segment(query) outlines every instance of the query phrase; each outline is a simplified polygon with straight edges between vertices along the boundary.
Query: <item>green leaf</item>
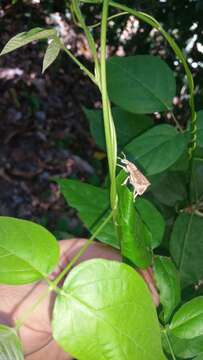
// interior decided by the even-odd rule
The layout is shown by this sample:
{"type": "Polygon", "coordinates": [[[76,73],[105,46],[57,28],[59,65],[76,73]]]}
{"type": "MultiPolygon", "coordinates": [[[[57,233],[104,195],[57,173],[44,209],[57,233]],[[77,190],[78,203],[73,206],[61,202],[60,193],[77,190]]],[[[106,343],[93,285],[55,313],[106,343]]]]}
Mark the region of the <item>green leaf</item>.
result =
{"type": "Polygon", "coordinates": [[[50,43],[47,48],[43,61],[43,67],[42,72],[44,73],[47,68],[54,62],[59,54],[61,46],[59,41],[58,38],[54,38],[50,43]]]}
{"type": "Polygon", "coordinates": [[[143,279],[131,268],[127,265],[113,261],[103,260],[96,260],[84,261],[78,266],[74,268],[66,279],[63,288],[62,293],[57,295],[56,301],[53,314],[53,321],[52,325],[54,338],[64,350],[79,360],[102,360],[107,359],[116,360],[121,359],[132,360],[136,359],[151,360],[164,360],[165,358],[162,352],[160,337],[160,330],[154,305],[152,301],[151,295],[143,279]]]}
{"type": "Polygon", "coordinates": [[[198,283],[202,279],[203,269],[203,263],[202,259],[203,249],[203,243],[201,240],[203,237],[203,218],[193,214],[183,213],[177,217],[172,233],[170,241],[170,252],[173,259],[179,271],[181,279],[181,283],[183,287],[198,283]]]}
{"type": "Polygon", "coordinates": [[[55,238],[51,233],[41,226],[33,223],[29,221],[6,217],[0,217],[0,283],[5,284],[18,285],[31,283],[46,277],[53,271],[59,260],[59,249],[58,244],[55,238]]]}
{"type": "MultiPolygon", "coordinates": [[[[152,119],[144,115],[133,114],[126,111],[118,107],[113,107],[112,110],[113,117],[116,130],[118,147],[120,150],[132,140],[139,135],[149,128],[153,125],[152,119]]],[[[101,149],[106,150],[105,138],[103,121],[102,112],[101,110],[92,110],[85,108],[83,108],[86,116],[89,122],[90,126],[91,133],[95,140],[97,144],[101,149]]]]}
{"type": "Polygon", "coordinates": [[[3,360],[23,360],[24,358],[22,350],[22,346],[20,340],[17,335],[16,331],[12,328],[6,326],[2,324],[0,324],[0,359],[3,360]]]}
{"type": "Polygon", "coordinates": [[[165,111],[172,108],[172,102],[176,92],[176,88],[175,79],[172,71],[165,62],[158,57],[147,55],[137,55],[139,56],[121,57],[112,57],[107,63],[107,74],[109,95],[112,102],[129,112],[144,114],[165,111]]]}
{"type": "Polygon", "coordinates": [[[0,55],[1,56],[8,53],[13,51],[30,43],[37,40],[53,38],[57,35],[56,30],[52,29],[33,28],[30,31],[17,34],[17,35],[10,39],[1,52],[0,55]]]}
{"type": "Polygon", "coordinates": [[[151,245],[152,249],[153,249],[159,246],[162,240],[164,234],[165,228],[165,222],[163,217],[161,214],[153,204],[149,201],[143,198],[137,198],[135,202],[135,207],[141,217],[143,222],[144,222],[152,236],[151,237],[151,245]]]}
{"type": "Polygon", "coordinates": [[[181,203],[185,202],[187,199],[186,178],[185,177],[182,173],[178,172],[175,172],[167,171],[165,172],[157,175],[150,178],[151,184],[150,188],[149,189],[155,199],[160,203],[166,205],[170,207],[176,207],[181,203]]]}
{"type": "Polygon", "coordinates": [[[203,335],[203,297],[201,296],[202,297],[197,297],[186,303],[182,305],[180,309],[175,313],[173,317],[169,328],[173,335],[183,339],[192,339],[203,335]]]}
{"type": "MultiPolygon", "coordinates": [[[[178,358],[185,359],[190,359],[199,354],[203,352],[203,336],[197,337],[193,339],[187,339],[187,340],[176,337],[169,331],[168,330],[168,334],[171,345],[175,354],[178,358]]],[[[163,346],[165,351],[170,354],[170,350],[167,343],[165,338],[163,338],[163,346]]]]}
{"type": "Polygon", "coordinates": [[[203,110],[202,110],[198,112],[197,113],[197,124],[196,122],[197,126],[197,146],[201,148],[203,148],[203,110]]]}
{"type": "Polygon", "coordinates": [[[138,162],[141,168],[143,168],[146,174],[151,175],[162,172],[174,164],[177,160],[183,153],[186,149],[187,143],[185,138],[182,134],[177,132],[175,128],[169,125],[159,125],[147,131],[143,134],[136,138],[125,147],[123,151],[132,161],[138,162]]]}
{"type": "MultiPolygon", "coordinates": [[[[75,180],[71,180],[57,179],[56,181],[59,185],[62,193],[69,205],[77,210],[80,218],[91,232],[92,234],[100,224],[105,220],[108,215],[110,209],[109,198],[109,190],[99,188],[92,185],[75,180]]],[[[114,226],[112,221],[110,221],[102,230],[98,235],[97,238],[101,241],[117,248],[119,247],[117,237],[114,226]]]]}
{"type": "Polygon", "coordinates": [[[193,158],[192,163],[191,169],[191,173],[190,192],[191,200],[192,202],[196,202],[201,201],[203,194],[203,180],[202,182],[203,174],[203,158],[193,158]]]}
{"type": "Polygon", "coordinates": [[[203,360],[203,353],[199,355],[194,359],[197,360],[203,360]]]}
{"type": "Polygon", "coordinates": [[[160,317],[167,323],[171,316],[174,310],[180,302],[181,298],[181,292],[179,275],[171,259],[163,256],[156,256],[154,262],[154,270],[156,283],[160,294],[160,301],[163,308],[163,312],[160,317]]]}
{"type": "Polygon", "coordinates": [[[133,195],[126,186],[120,186],[119,191],[119,209],[118,215],[119,220],[118,223],[119,237],[121,242],[121,252],[124,258],[128,259],[134,265],[141,268],[146,268],[151,265],[152,260],[151,243],[151,234],[142,220],[139,214],[135,209],[133,195]]]}

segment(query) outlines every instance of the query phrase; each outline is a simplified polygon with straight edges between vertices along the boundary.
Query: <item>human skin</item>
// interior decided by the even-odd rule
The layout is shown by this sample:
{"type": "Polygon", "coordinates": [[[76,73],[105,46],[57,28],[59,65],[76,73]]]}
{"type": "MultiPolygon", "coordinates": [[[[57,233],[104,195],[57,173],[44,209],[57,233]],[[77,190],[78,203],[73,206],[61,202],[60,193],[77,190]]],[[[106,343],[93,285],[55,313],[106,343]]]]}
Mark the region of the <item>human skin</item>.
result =
{"type": "MultiPolygon", "coordinates": [[[[51,316],[56,294],[48,292],[48,295],[28,318],[20,329],[19,334],[21,339],[26,360],[41,360],[45,359],[54,360],[70,360],[73,358],[63,351],[52,338],[51,325],[51,316]]],[[[0,285],[0,322],[10,326],[14,326],[17,319],[22,318],[23,314],[31,307],[48,288],[47,282],[42,281],[34,284],[19,286],[12,286],[0,285]]],[[[73,239],[60,241],[60,247],[61,259],[58,267],[51,276],[51,279],[54,279],[70,261],[73,257],[81,248],[85,244],[86,239],[73,239]]],[[[94,242],[87,250],[84,255],[79,258],[78,263],[93,258],[101,258],[118,261],[122,261],[119,252],[108,246],[100,243],[94,242]]],[[[153,279],[153,275],[151,269],[140,272],[147,283],[151,291],[154,302],[158,306],[159,299],[153,279]]]]}

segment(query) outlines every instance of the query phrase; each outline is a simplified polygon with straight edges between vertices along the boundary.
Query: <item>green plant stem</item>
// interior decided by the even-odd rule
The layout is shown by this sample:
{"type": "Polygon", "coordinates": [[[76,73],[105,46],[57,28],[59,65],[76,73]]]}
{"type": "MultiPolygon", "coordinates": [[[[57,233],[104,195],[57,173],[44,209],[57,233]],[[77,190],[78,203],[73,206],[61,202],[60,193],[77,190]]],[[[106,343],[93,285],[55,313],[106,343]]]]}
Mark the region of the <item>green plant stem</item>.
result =
{"type": "MultiPolygon", "coordinates": [[[[126,11],[120,13],[116,14],[115,14],[107,18],[107,20],[108,22],[118,17],[120,17],[128,14],[128,12],[124,12],[126,11]]],[[[99,23],[96,23],[92,25],[88,25],[89,28],[93,29],[99,27],[101,24],[101,22],[97,22],[99,23]]]]}
{"type": "Polygon", "coordinates": [[[190,160],[193,156],[193,154],[196,147],[197,130],[196,121],[197,116],[196,116],[194,96],[194,84],[193,77],[190,70],[186,60],[185,56],[179,47],[174,40],[162,27],[156,19],[145,13],[137,11],[119,3],[110,0],[109,5],[120,10],[127,12],[135,16],[139,19],[147,23],[159,31],[167,41],[173,50],[179,60],[183,65],[187,77],[190,96],[190,101],[189,101],[191,112],[191,139],[188,150],[188,153],[190,160]]]}
{"type": "Polygon", "coordinates": [[[177,360],[176,359],[171,343],[170,340],[168,336],[167,329],[164,329],[163,332],[167,342],[168,346],[170,350],[171,355],[173,360],[177,360]]]}
{"type": "Polygon", "coordinates": [[[65,268],[54,281],[50,282],[49,283],[52,290],[54,290],[57,286],[58,284],[68,272],[75,264],[80,257],[85,253],[88,248],[92,243],[100,232],[106,225],[111,219],[113,216],[113,212],[110,212],[110,213],[106,218],[102,224],[98,227],[94,233],[86,242],[81,248],[79,251],[72,259],[67,265],[65,268]]]}
{"type": "Polygon", "coordinates": [[[80,8],[78,0],[72,0],[73,10],[74,11],[79,23],[85,34],[87,39],[90,50],[91,50],[95,65],[95,70],[97,82],[97,85],[100,86],[100,66],[99,62],[96,48],[95,44],[94,39],[88,27],[85,22],[82,14],[80,8]]]}
{"type": "Polygon", "coordinates": [[[107,90],[106,67],[106,43],[107,25],[108,13],[109,1],[107,0],[103,2],[102,16],[101,27],[101,61],[100,59],[101,65],[101,88],[102,102],[104,123],[105,135],[108,161],[111,184],[111,190],[110,195],[111,207],[113,211],[116,211],[117,205],[116,175],[117,151],[117,146],[115,129],[112,115],[110,102],[108,96],[107,90]]]}
{"type": "Polygon", "coordinates": [[[17,320],[15,328],[17,332],[18,332],[20,328],[34,311],[45,299],[48,295],[50,291],[54,291],[59,292],[60,290],[57,286],[59,283],[67,273],[75,264],[79,258],[83,255],[99,233],[106,225],[111,219],[113,216],[113,212],[110,212],[110,213],[104,221],[97,229],[91,237],[90,237],[79,251],[72,259],[65,268],[54,281],[51,281],[47,279],[45,279],[49,285],[49,288],[45,290],[32,306],[28,308],[25,312],[22,317],[17,320]]]}
{"type": "Polygon", "coordinates": [[[48,295],[50,291],[48,287],[41,295],[37,300],[36,302],[32,304],[32,306],[26,310],[21,318],[17,319],[15,328],[17,332],[18,332],[20,328],[34,311],[45,299],[48,295]]]}
{"type": "Polygon", "coordinates": [[[93,73],[90,72],[76,57],[66,48],[64,44],[61,43],[61,47],[67,54],[80,68],[92,81],[94,83],[98,86],[97,80],[96,79],[93,73]]]}

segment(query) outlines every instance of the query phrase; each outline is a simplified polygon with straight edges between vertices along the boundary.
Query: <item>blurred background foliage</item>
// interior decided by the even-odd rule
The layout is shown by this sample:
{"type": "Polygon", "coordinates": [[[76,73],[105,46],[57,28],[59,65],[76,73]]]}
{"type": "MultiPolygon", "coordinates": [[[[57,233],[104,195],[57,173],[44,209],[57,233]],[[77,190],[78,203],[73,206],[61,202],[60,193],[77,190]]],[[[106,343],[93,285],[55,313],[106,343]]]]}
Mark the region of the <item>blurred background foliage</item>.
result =
{"type": "MultiPolygon", "coordinates": [[[[45,45],[41,43],[35,47],[31,45],[0,60],[0,114],[2,120],[0,126],[0,187],[5,190],[0,195],[0,214],[34,219],[55,230],[60,238],[70,232],[78,236],[84,234],[84,230],[72,209],[68,210],[60,196],[57,186],[50,181],[54,177],[78,178],[96,185],[103,181],[106,167],[105,156],[96,146],[90,135],[88,125],[81,107],[97,108],[101,106],[100,97],[96,89],[72,62],[64,54],[60,55],[57,61],[45,75],[41,75],[41,66],[45,45]]],[[[0,0],[0,48],[14,34],[38,26],[53,26],[57,29],[65,44],[86,64],[91,63],[91,56],[85,39],[79,28],[73,23],[68,0],[15,0],[11,1],[0,0]]],[[[203,30],[202,26],[203,10],[203,0],[121,0],[125,4],[154,16],[176,40],[185,53],[194,75],[196,96],[195,95],[197,111],[202,108],[203,88],[203,30]]],[[[185,127],[190,116],[186,81],[183,69],[161,35],[156,31],[133,17],[123,16],[110,21],[108,35],[108,55],[120,55],[151,54],[161,56],[175,72],[177,80],[177,95],[174,101],[174,113],[181,124],[185,127]]],[[[100,21],[100,6],[90,6],[86,4],[82,8],[87,24],[91,25],[100,21]]],[[[157,122],[172,122],[170,114],[154,114],[157,122]]],[[[99,45],[99,27],[93,31],[99,45]]]]}

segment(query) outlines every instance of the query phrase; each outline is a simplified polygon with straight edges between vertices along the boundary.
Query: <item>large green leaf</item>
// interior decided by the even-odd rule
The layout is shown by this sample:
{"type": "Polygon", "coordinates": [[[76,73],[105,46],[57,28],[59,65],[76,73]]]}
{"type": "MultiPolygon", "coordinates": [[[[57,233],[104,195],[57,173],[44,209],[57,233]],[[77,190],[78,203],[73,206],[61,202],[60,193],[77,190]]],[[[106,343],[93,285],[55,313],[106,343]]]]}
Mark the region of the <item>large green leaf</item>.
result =
{"type": "Polygon", "coordinates": [[[60,42],[58,38],[54,38],[50,43],[47,48],[43,61],[43,67],[42,72],[44,73],[47,68],[55,61],[59,54],[61,46],[60,42]]]}
{"type": "Polygon", "coordinates": [[[187,144],[185,136],[182,134],[177,132],[175,128],[169,125],[164,124],[156,126],[133,140],[124,148],[124,153],[133,161],[137,162],[144,170],[148,175],[153,175],[162,172],[174,164],[177,160],[183,153],[186,149],[187,144]]]}
{"type": "Polygon", "coordinates": [[[166,171],[166,172],[154,176],[150,178],[151,184],[150,189],[149,187],[150,192],[159,204],[160,203],[166,205],[170,207],[176,207],[187,200],[187,198],[186,177],[180,172],[176,172],[166,171]]]}
{"type": "Polygon", "coordinates": [[[203,360],[203,353],[199,355],[194,359],[197,360],[203,360]]]}
{"type": "Polygon", "coordinates": [[[34,41],[44,39],[52,38],[56,36],[57,34],[55,29],[34,28],[30,30],[30,31],[17,34],[17,35],[10,39],[6,45],[4,47],[0,54],[0,56],[6,54],[26,45],[34,41]]]}
{"type": "MultiPolygon", "coordinates": [[[[93,233],[98,226],[102,223],[107,216],[109,212],[110,207],[109,202],[109,194],[108,190],[103,189],[75,180],[69,180],[59,179],[56,180],[60,187],[62,193],[69,205],[77,210],[81,219],[90,231],[93,233]]],[[[118,242],[113,223],[111,220],[102,230],[97,236],[98,239],[103,242],[115,247],[119,247],[118,242]]]]}
{"type": "MultiPolygon", "coordinates": [[[[203,336],[198,337],[191,339],[183,339],[176,337],[169,331],[168,332],[168,336],[174,353],[178,358],[185,359],[190,359],[199,354],[203,352],[203,336]]],[[[163,345],[166,352],[170,354],[170,350],[168,346],[168,344],[165,338],[163,336],[163,345]]]]}
{"type": "Polygon", "coordinates": [[[151,245],[152,249],[153,249],[160,245],[161,242],[164,234],[165,226],[165,222],[163,217],[159,211],[157,209],[151,202],[143,198],[137,198],[135,202],[135,207],[151,234],[151,245]]]}
{"type": "MultiPolygon", "coordinates": [[[[133,114],[126,111],[118,107],[113,107],[112,110],[113,117],[116,130],[118,147],[122,151],[123,147],[136,137],[149,128],[153,125],[152,119],[144,115],[133,114]]],[[[103,119],[101,110],[92,110],[85,108],[84,109],[85,114],[89,122],[91,132],[97,144],[101,149],[106,150],[105,138],[104,129],[103,119]]]]}
{"type": "Polygon", "coordinates": [[[172,334],[183,339],[192,339],[203,335],[203,297],[201,296],[202,297],[197,297],[186,303],[182,305],[180,309],[175,313],[172,319],[170,326],[170,330],[172,334]]]}
{"type": "Polygon", "coordinates": [[[48,276],[57,264],[59,260],[59,249],[58,244],[55,238],[51,233],[41,226],[25,220],[21,220],[7,217],[0,217],[0,283],[7,284],[22,284],[31,283],[48,276]]]}
{"type": "Polygon", "coordinates": [[[151,234],[142,220],[139,214],[135,209],[133,195],[126,186],[120,186],[119,191],[119,207],[118,211],[119,217],[118,224],[119,236],[121,244],[121,252],[124,258],[128,260],[134,265],[141,268],[146,268],[150,265],[152,261],[151,242],[151,234]]]}
{"type": "Polygon", "coordinates": [[[107,74],[109,95],[112,102],[129,112],[142,114],[151,113],[158,111],[164,111],[172,108],[172,102],[176,92],[175,78],[172,71],[165,62],[158,57],[147,55],[137,55],[139,56],[121,57],[112,57],[107,63],[107,74]]]}
{"type": "Polygon", "coordinates": [[[171,237],[170,242],[170,252],[180,273],[182,286],[185,287],[197,283],[202,279],[203,273],[203,263],[202,259],[203,249],[203,218],[193,214],[183,213],[178,216],[178,217],[175,223],[171,237]]]}
{"type": "Polygon", "coordinates": [[[181,297],[181,292],[179,275],[171,259],[163,256],[156,256],[154,262],[154,270],[156,282],[160,295],[160,301],[163,308],[163,312],[160,317],[167,323],[172,313],[176,307],[180,303],[181,297]]]}
{"type": "Polygon", "coordinates": [[[154,305],[152,301],[151,295],[144,281],[133,269],[126,265],[114,261],[102,260],[97,259],[84,262],[72,270],[65,282],[63,288],[62,293],[57,295],[56,301],[53,314],[53,335],[55,339],[63,349],[71,354],[79,360],[102,360],[106,359],[117,360],[132,360],[136,359],[143,360],[164,360],[165,358],[162,352],[160,340],[160,330],[154,305]]]}
{"type": "Polygon", "coordinates": [[[15,330],[2,324],[0,324],[0,360],[23,360],[24,358],[22,350],[22,346],[20,340],[17,335],[15,330]]]}

